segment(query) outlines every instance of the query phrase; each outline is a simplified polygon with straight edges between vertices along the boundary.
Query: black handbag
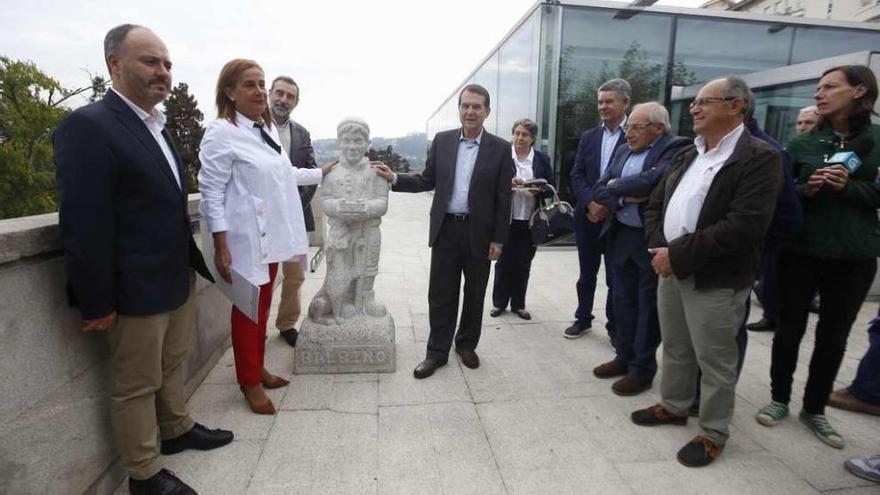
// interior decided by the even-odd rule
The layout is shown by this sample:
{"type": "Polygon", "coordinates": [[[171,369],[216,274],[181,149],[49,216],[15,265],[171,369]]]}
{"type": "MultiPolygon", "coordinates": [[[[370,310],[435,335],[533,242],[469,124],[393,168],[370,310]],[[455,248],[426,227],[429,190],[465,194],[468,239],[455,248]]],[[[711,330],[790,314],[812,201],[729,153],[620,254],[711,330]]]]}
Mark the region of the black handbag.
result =
{"type": "Polygon", "coordinates": [[[548,243],[573,232],[574,210],[568,202],[561,201],[555,188],[549,184],[542,186],[552,193],[552,202],[546,205],[540,204],[529,218],[529,228],[533,245],[537,246],[548,243]]]}

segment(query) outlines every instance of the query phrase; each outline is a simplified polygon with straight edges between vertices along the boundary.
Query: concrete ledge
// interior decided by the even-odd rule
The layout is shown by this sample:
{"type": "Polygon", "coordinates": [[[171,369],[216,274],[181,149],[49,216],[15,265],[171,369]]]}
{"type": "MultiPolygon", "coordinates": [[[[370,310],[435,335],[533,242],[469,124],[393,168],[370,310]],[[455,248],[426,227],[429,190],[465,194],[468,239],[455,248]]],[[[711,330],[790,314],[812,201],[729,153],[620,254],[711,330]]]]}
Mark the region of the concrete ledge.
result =
{"type": "MultiPolygon", "coordinates": [[[[0,221],[0,342],[0,397],[0,494],[62,493],[111,493],[126,474],[118,464],[110,426],[108,390],[110,380],[106,336],[101,333],[82,333],[79,312],[68,305],[57,213],[0,221]]],[[[192,394],[229,346],[230,304],[214,286],[199,278],[196,286],[197,312],[193,343],[186,363],[187,393],[192,394]]],[[[191,216],[196,214],[200,196],[191,194],[189,204],[191,216]]]]}

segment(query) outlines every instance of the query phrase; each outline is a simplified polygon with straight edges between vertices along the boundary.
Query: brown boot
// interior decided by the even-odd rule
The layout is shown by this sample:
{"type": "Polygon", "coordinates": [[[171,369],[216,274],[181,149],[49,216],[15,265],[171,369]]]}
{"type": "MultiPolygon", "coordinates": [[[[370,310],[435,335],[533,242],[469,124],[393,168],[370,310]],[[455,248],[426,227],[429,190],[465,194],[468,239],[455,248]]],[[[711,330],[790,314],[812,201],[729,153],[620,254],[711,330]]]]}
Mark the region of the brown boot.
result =
{"type": "Polygon", "coordinates": [[[627,375],[613,383],[611,388],[614,393],[621,396],[631,396],[636,395],[651,388],[653,380],[641,378],[631,375],[627,375]]]}
{"type": "Polygon", "coordinates": [[[593,373],[597,378],[604,379],[627,375],[627,371],[625,367],[620,365],[617,361],[613,360],[597,366],[593,369],[593,373]]]}
{"type": "Polygon", "coordinates": [[[861,400],[849,393],[847,389],[844,388],[833,391],[830,395],[828,405],[840,409],[873,415],[880,416],[880,406],[870,404],[861,400]]]}
{"type": "Polygon", "coordinates": [[[260,385],[253,386],[239,386],[246,399],[252,412],[262,415],[274,415],[276,411],[271,400],[260,385]]]}
{"type": "Polygon", "coordinates": [[[274,389],[283,387],[288,385],[289,381],[287,380],[272,374],[263,368],[260,374],[260,380],[262,385],[267,389],[274,389]]]}

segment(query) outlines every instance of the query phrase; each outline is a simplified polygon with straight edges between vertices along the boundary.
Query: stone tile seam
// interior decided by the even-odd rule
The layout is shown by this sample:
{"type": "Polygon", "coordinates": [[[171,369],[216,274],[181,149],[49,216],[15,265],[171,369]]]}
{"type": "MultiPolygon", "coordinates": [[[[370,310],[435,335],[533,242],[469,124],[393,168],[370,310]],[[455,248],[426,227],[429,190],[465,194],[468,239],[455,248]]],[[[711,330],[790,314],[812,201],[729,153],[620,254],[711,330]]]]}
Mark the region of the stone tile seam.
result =
{"type": "Polygon", "coordinates": [[[502,489],[505,494],[509,494],[510,490],[504,476],[504,473],[498,461],[495,449],[492,444],[485,427],[484,421],[480,413],[480,409],[474,401],[470,383],[467,374],[463,373],[465,385],[474,405],[474,411],[477,417],[481,432],[488,447],[491,453],[493,462],[496,468],[500,480],[502,484],[502,489]]]}

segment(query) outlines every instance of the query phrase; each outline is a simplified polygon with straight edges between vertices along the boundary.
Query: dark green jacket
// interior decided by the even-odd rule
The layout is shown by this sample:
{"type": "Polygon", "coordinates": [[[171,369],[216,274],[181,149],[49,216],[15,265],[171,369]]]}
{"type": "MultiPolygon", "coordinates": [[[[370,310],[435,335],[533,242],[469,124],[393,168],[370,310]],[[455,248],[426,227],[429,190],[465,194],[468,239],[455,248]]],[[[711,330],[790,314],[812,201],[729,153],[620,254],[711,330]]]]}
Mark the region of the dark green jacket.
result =
{"type": "MultiPolygon", "coordinates": [[[[854,260],[870,259],[880,255],[880,226],[876,209],[880,206],[880,185],[877,181],[880,164],[880,125],[870,125],[857,134],[869,133],[876,144],[867,157],[862,157],[864,163],[852,176],[843,190],[835,193],[829,186],[824,186],[811,198],[799,195],[803,205],[804,229],[791,241],[790,248],[796,252],[815,257],[854,260]]],[[[825,165],[824,160],[839,150],[839,139],[828,124],[824,124],[814,131],[800,136],[788,144],[787,148],[794,162],[796,180],[800,191],[812,173],[825,165]]]]}

